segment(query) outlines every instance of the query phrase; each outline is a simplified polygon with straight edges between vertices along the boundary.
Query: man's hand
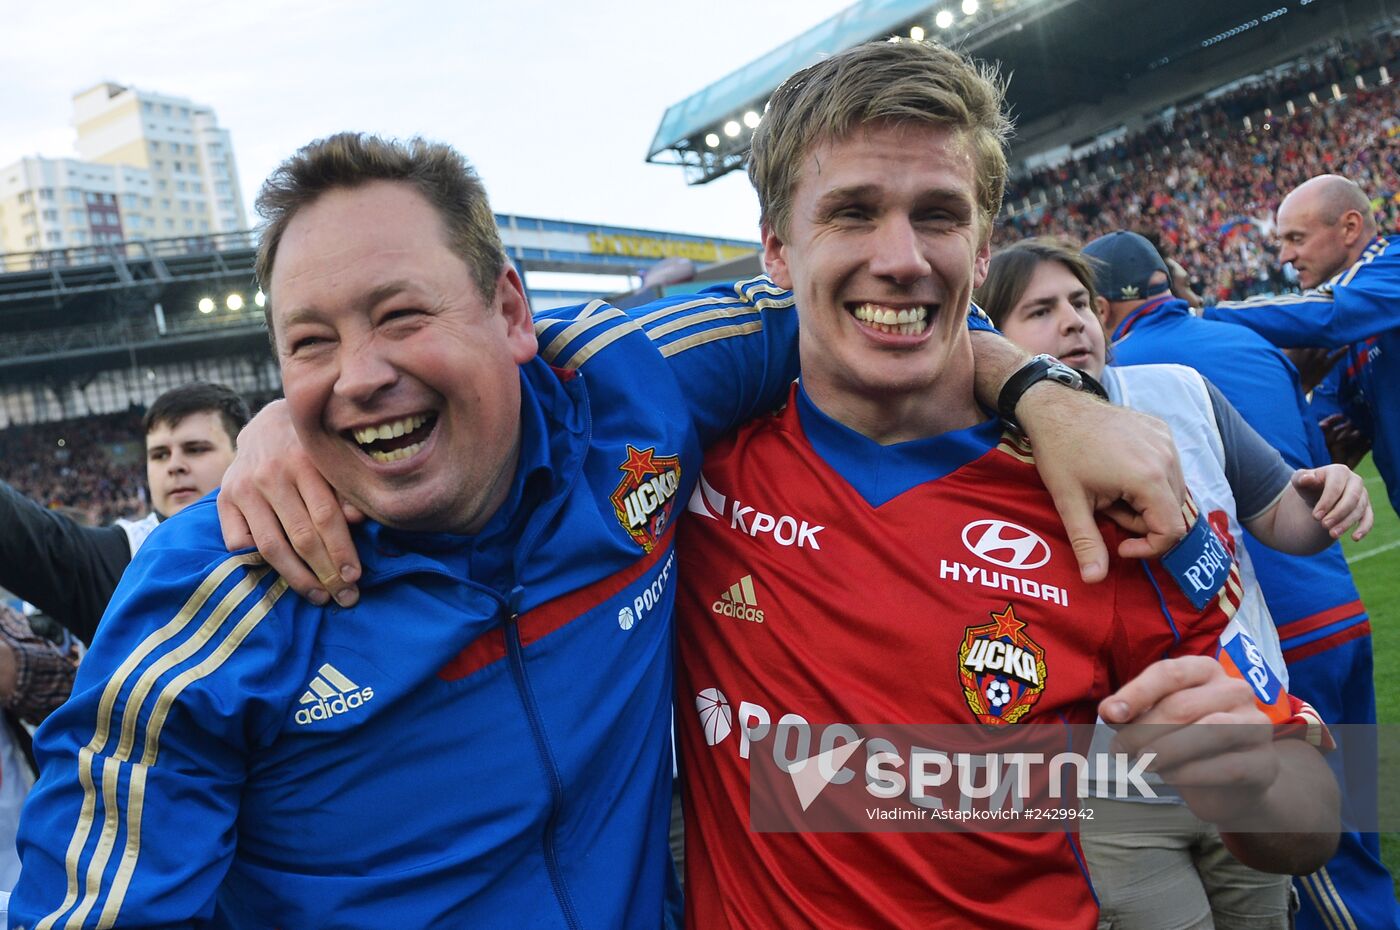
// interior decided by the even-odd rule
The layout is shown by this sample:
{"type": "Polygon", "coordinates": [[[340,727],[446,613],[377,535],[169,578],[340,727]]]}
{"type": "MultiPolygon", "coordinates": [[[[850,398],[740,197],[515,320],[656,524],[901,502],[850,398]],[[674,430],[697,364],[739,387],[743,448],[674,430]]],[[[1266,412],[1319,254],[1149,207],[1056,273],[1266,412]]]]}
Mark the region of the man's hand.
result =
{"type": "Polygon", "coordinates": [[[1284,349],[1284,353],[1293,363],[1299,374],[1301,388],[1304,394],[1309,394],[1320,384],[1335,365],[1347,354],[1349,347],[1345,346],[1339,349],[1315,348],[1300,347],[1284,349]]]}
{"type": "Polygon", "coordinates": [[[352,606],[358,599],[359,558],[349,533],[348,521],[364,519],[350,504],[343,505],[305,453],[291,423],[284,400],[269,404],[239,433],[236,458],[224,476],[217,504],[225,544],[231,551],[253,546],[295,591],[319,606],[333,597],[340,606],[352,606]]]}
{"type": "Polygon", "coordinates": [[[1323,432],[1332,461],[1354,469],[1371,449],[1371,441],[1364,433],[1353,425],[1349,418],[1342,414],[1332,414],[1320,421],[1319,425],[1323,432]]]}
{"type": "Polygon", "coordinates": [[[1312,517],[1326,528],[1331,539],[1338,539],[1347,529],[1356,526],[1350,537],[1356,542],[1364,538],[1373,526],[1373,511],[1363,479],[1346,465],[1334,464],[1314,469],[1300,469],[1292,476],[1292,484],[1302,499],[1312,507],[1312,517]]]}
{"type": "Polygon", "coordinates": [[[1133,756],[1150,752],[1156,756],[1149,768],[1175,787],[1198,817],[1219,825],[1228,847],[1244,863],[1260,870],[1300,874],[1314,869],[1332,855],[1339,826],[1339,797],[1336,783],[1317,750],[1298,739],[1275,740],[1273,727],[1255,702],[1251,686],[1228,675],[1217,661],[1207,656],[1189,656],[1158,661],[1099,704],[1099,713],[1107,723],[1120,727],[1115,738],[1116,749],[1133,756]]]}
{"type": "Polygon", "coordinates": [[[1148,752],[1156,753],[1151,768],[1179,790],[1198,816],[1213,823],[1224,822],[1248,807],[1273,785],[1279,774],[1278,758],[1272,751],[1272,729],[1269,719],[1255,704],[1251,687],[1243,681],[1228,676],[1217,660],[1204,656],[1189,656],[1156,662],[1100,704],[1100,714],[1107,723],[1123,725],[1114,739],[1119,751],[1135,756],[1148,752]]]}
{"type": "Polygon", "coordinates": [[[1046,382],[1027,391],[1016,411],[1033,445],[1038,472],[1051,494],[1078,559],[1082,578],[1087,582],[1101,581],[1107,574],[1108,554],[1093,515],[1101,511],[1138,537],[1122,541],[1117,552],[1123,558],[1158,557],[1171,548],[1188,530],[1183,509],[1185,485],[1177,452],[1168,427],[1160,420],[1046,382]]]}
{"type": "MultiPolygon", "coordinates": [[[[1015,411],[1034,447],[1038,470],[1056,505],[1086,582],[1098,582],[1107,576],[1108,553],[1093,514],[1100,510],[1139,538],[1122,541],[1118,554],[1129,559],[1163,555],[1188,529],[1183,511],[1185,487],[1179,460],[1168,426],[1153,418],[1107,404],[1090,395],[1077,393],[1056,384],[1043,382],[1026,390],[1015,411]]],[[[1003,384],[1029,357],[997,333],[973,332],[976,398],[985,406],[994,410],[1003,384]]]]}

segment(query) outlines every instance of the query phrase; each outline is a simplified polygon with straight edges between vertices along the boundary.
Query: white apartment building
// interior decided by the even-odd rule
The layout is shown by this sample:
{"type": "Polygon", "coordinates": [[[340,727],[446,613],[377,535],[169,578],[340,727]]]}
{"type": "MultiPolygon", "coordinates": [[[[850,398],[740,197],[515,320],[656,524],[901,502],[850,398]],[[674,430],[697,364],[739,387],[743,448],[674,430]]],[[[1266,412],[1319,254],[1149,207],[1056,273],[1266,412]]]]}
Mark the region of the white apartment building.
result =
{"type": "Polygon", "coordinates": [[[104,82],[73,95],[73,124],[77,132],[76,147],[81,159],[32,156],[0,169],[0,253],[64,249],[118,241],[193,236],[247,229],[248,225],[229,133],[219,127],[212,109],[189,100],[104,82]]]}
{"type": "Polygon", "coordinates": [[[113,243],[126,238],[153,237],[150,214],[153,204],[150,173],[144,169],[120,165],[105,165],[65,158],[27,157],[0,170],[0,252],[28,252],[113,243]]]}

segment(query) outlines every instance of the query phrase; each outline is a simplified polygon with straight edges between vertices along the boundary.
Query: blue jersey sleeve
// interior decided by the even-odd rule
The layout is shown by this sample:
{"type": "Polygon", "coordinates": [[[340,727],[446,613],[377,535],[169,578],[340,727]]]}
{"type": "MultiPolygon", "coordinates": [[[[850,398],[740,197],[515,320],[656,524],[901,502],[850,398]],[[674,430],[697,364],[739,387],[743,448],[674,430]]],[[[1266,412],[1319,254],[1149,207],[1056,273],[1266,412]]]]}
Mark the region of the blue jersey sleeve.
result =
{"type": "Polygon", "coordinates": [[[10,901],[11,926],[48,928],[205,926],[215,913],[215,894],[233,858],[240,796],[250,753],[275,730],[285,707],[267,699],[291,649],[291,623],[266,621],[287,587],[252,554],[234,555],[160,545],[159,534],[137,556],[117,590],[96,639],[81,665],[72,696],[38,731],[34,744],[41,775],[24,811],[18,841],[23,873],[10,901]]]}
{"type": "MultiPolygon", "coordinates": [[[[792,293],[779,287],[767,275],[731,284],[718,285],[693,294],[673,295],[623,311],[602,301],[542,312],[536,316],[536,328],[544,360],[557,367],[576,368],[625,334],[624,320],[641,327],[669,364],[685,396],[702,443],[707,445],[758,415],[780,407],[798,373],[797,314],[792,293]]],[[[996,332],[984,313],[974,305],[969,309],[968,328],[996,332]]]]}
{"type": "Polygon", "coordinates": [[[1222,303],[1206,310],[1206,317],[1247,326],[1280,347],[1317,346],[1336,348],[1400,327],[1400,245],[1380,236],[1371,243],[1358,261],[1322,285],[1301,294],[1254,298],[1246,301],[1222,303]]]}

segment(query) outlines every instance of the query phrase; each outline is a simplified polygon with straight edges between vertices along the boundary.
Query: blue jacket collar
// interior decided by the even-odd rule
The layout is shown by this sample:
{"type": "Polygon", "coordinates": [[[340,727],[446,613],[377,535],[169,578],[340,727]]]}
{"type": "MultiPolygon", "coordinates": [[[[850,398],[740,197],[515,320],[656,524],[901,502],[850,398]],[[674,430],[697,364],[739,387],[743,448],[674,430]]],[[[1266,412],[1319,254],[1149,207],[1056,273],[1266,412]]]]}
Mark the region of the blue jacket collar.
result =
{"type": "Polygon", "coordinates": [[[404,531],[369,520],[352,531],[363,563],[363,584],[369,585],[409,572],[424,571],[495,584],[482,577],[481,555],[488,553],[507,564],[492,566],[512,574],[536,522],[546,522],[558,507],[581,464],[587,443],[588,411],[581,377],[570,371],[556,371],[537,358],[521,367],[520,459],[506,500],[477,535],[404,531]]]}

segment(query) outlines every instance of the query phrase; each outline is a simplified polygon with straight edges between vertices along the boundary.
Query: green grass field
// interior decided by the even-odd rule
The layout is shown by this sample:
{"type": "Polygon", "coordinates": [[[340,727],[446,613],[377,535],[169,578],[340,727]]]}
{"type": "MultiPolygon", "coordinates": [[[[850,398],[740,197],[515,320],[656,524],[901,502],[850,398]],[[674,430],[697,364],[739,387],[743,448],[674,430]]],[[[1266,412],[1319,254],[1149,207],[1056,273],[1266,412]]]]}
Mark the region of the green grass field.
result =
{"type": "MultiPolygon", "coordinates": [[[[1356,469],[1365,477],[1376,515],[1375,527],[1365,539],[1357,544],[1345,539],[1343,545],[1357,586],[1369,613],[1372,625],[1375,661],[1375,686],[1378,720],[1381,724],[1400,725],[1400,520],[1386,498],[1385,489],[1369,457],[1356,469]]],[[[1400,834],[1382,834],[1382,857],[1393,876],[1400,877],[1400,834]]],[[[1395,771],[1400,758],[1382,748],[1381,771],[1395,771]]]]}

